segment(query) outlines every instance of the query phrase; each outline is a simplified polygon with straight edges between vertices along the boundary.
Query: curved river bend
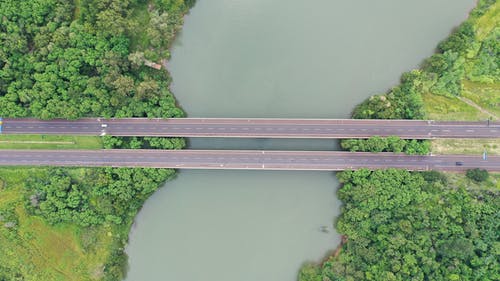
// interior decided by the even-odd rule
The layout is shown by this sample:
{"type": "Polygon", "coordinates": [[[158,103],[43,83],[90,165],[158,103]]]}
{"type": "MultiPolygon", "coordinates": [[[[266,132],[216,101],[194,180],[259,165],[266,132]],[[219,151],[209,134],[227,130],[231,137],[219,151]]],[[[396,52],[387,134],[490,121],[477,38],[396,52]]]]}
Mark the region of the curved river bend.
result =
{"type": "MultiPolygon", "coordinates": [[[[322,0],[307,1],[291,0],[199,0],[185,21],[185,26],[173,49],[169,68],[174,80],[173,90],[181,105],[191,117],[271,117],[348,118],[354,106],[370,95],[383,92],[397,83],[401,73],[414,68],[433,52],[437,43],[448,35],[452,28],[464,20],[474,4],[474,0],[404,0],[356,1],[322,0]]],[[[141,211],[132,230],[128,249],[130,268],[127,280],[168,281],[294,281],[301,264],[307,260],[318,261],[338,244],[339,236],[332,229],[334,219],[339,213],[339,203],[334,194],[339,183],[331,172],[182,171],[178,177],[152,196],[141,211]],[[322,226],[328,226],[329,234],[321,231],[322,226]]],[[[334,141],[288,140],[243,140],[191,139],[191,148],[252,149],[335,149],[334,141]]]]}

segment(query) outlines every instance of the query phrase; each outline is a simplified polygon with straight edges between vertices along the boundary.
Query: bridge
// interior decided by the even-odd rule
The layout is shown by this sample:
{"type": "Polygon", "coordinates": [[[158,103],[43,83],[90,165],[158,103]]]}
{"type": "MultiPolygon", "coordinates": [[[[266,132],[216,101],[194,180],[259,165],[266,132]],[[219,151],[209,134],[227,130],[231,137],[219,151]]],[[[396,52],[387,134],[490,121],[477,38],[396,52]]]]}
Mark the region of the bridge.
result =
{"type": "Polygon", "coordinates": [[[492,171],[500,172],[500,156],[490,156],[485,159],[481,156],[459,155],[414,156],[390,153],[359,153],[328,151],[269,151],[247,150],[129,150],[119,149],[117,150],[1,150],[0,157],[0,166],[69,166],[92,167],[102,166],[121,167],[143,167],[189,169],[241,169],[264,170],[304,170],[327,171],[355,170],[363,168],[372,169],[398,168],[419,171],[424,170],[463,171],[473,168],[480,168],[492,171]]]}
{"type": "Polygon", "coordinates": [[[19,119],[3,118],[3,134],[47,134],[70,135],[85,135],[140,136],[177,137],[262,138],[322,138],[329,139],[368,138],[372,136],[398,136],[404,139],[463,138],[500,138],[500,123],[487,121],[481,122],[471,122],[404,120],[372,120],[350,119],[275,119],[253,118],[180,118],[158,119],[136,118],[111,119],[87,118],[72,121],[64,120],[53,120],[19,119]]]}
{"type": "MultiPolygon", "coordinates": [[[[242,118],[175,118],[165,119],[125,118],[119,119],[85,118],[71,121],[59,119],[48,120],[4,118],[2,134],[30,134],[85,135],[188,137],[279,138],[367,138],[373,136],[397,136],[407,139],[457,138],[500,138],[500,123],[487,121],[481,122],[464,122],[421,120],[366,120],[344,119],[286,119],[242,118]]],[[[123,150],[2,150],[0,154],[0,166],[72,166],[93,167],[100,166],[123,167],[143,167],[189,169],[243,169],[266,170],[307,170],[330,171],[353,170],[364,168],[372,169],[399,168],[411,170],[428,170],[463,171],[472,168],[481,168],[491,171],[500,171],[500,156],[492,156],[485,158],[479,156],[457,155],[415,156],[390,153],[359,153],[328,151],[267,151],[245,150],[123,150]]]]}

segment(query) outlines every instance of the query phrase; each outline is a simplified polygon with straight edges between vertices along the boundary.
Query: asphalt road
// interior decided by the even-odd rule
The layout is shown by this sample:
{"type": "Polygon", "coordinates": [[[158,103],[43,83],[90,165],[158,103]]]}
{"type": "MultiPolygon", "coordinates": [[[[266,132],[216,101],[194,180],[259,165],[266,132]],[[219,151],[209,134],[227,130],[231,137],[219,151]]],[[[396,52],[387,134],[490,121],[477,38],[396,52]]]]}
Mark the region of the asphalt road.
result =
{"type": "Polygon", "coordinates": [[[344,119],[256,119],[234,118],[198,118],[158,119],[136,118],[114,119],[93,119],[89,118],[72,121],[62,120],[55,120],[45,121],[33,119],[14,119],[4,118],[3,134],[47,134],[70,135],[103,135],[128,136],[199,137],[272,138],[365,138],[376,135],[381,136],[387,136],[396,135],[406,139],[457,138],[500,138],[500,122],[446,122],[410,120],[366,120],[344,119]]]}
{"type": "Polygon", "coordinates": [[[227,150],[0,150],[0,166],[74,166],[91,167],[96,166],[174,168],[181,169],[240,169],[263,170],[313,170],[334,171],[367,168],[371,169],[398,168],[412,170],[427,170],[462,171],[473,168],[480,168],[500,172],[500,156],[489,156],[487,160],[483,160],[481,156],[459,155],[411,156],[401,154],[385,153],[360,153],[325,151],[285,151],[227,150]]]}

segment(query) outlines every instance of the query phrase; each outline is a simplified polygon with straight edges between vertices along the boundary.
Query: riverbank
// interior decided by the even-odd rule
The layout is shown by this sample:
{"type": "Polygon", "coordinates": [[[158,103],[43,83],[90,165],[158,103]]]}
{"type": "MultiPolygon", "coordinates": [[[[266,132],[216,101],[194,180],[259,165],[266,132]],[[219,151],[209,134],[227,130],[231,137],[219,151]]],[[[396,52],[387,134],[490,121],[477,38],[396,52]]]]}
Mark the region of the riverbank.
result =
{"type": "MultiPolygon", "coordinates": [[[[459,24],[473,4],[471,0],[458,0],[403,2],[397,0],[371,1],[325,1],[317,5],[302,1],[233,1],[199,1],[186,19],[184,27],[174,46],[169,67],[175,81],[172,88],[184,109],[193,117],[349,118],[352,108],[373,92],[385,92],[388,86],[397,83],[400,73],[418,65],[426,57],[432,54],[436,43],[450,33],[450,27],[459,24]]],[[[338,244],[340,237],[333,231],[327,234],[318,230],[321,225],[332,225],[340,204],[336,198],[337,181],[332,173],[317,173],[197,171],[182,171],[176,180],[155,194],[140,212],[128,248],[130,263],[129,280],[145,279],[152,280],[192,280],[288,281],[296,279],[298,267],[306,260],[316,260],[338,244]],[[193,260],[203,261],[193,268],[193,260]]],[[[194,149],[337,149],[336,142],[328,140],[244,140],[192,139],[189,146],[194,149]]]]}
{"type": "MultiPolygon", "coordinates": [[[[143,65],[144,61],[135,60],[138,54],[149,60],[168,57],[168,48],[182,25],[182,18],[194,1],[148,1],[132,5],[127,1],[107,1],[91,0],[67,1],[59,0],[53,1],[37,0],[28,3],[9,1],[0,7],[3,18],[2,25],[8,27],[0,31],[2,38],[10,38],[19,43],[0,45],[2,73],[0,80],[0,111],[1,117],[74,118],[87,116],[122,117],[182,117],[184,114],[168,89],[171,79],[166,71],[153,69],[143,65]]],[[[0,169],[0,247],[3,253],[0,257],[0,280],[122,280],[126,273],[127,259],[124,250],[133,220],[147,198],[166,181],[176,176],[174,170],[137,169],[31,168],[8,167],[0,169]]],[[[0,136],[0,148],[33,149],[44,149],[150,148],[179,149],[185,145],[184,140],[173,138],[132,138],[52,136],[0,136]]]]}
{"type": "MultiPolygon", "coordinates": [[[[495,244],[500,237],[492,223],[496,218],[496,211],[500,205],[500,174],[494,174],[485,179],[470,178],[464,175],[429,172],[410,173],[406,171],[392,169],[383,171],[362,171],[337,173],[343,185],[337,194],[344,204],[336,225],[339,232],[348,238],[341,251],[320,265],[308,264],[303,267],[299,275],[299,281],[332,280],[424,280],[486,280],[497,278],[499,264],[496,255],[495,244]]],[[[496,66],[484,62],[495,60],[500,51],[495,44],[500,6],[497,1],[479,1],[469,18],[438,46],[440,52],[425,61],[422,69],[403,74],[402,85],[394,88],[388,94],[369,99],[356,109],[355,115],[375,115],[379,118],[414,118],[416,111],[438,120],[475,120],[479,117],[491,117],[493,110],[498,110],[498,88],[500,84],[500,74],[496,66]],[[460,99],[461,95],[472,97],[482,106],[472,106],[460,99]],[[404,90],[415,97],[408,99],[408,95],[398,96],[404,90]],[[380,106],[380,101],[387,102],[392,106],[380,106]]],[[[446,146],[441,142],[434,142],[432,148],[445,153],[465,144],[459,141],[447,140],[446,146]]],[[[484,150],[497,149],[499,141],[493,140],[487,143],[474,142],[469,151],[476,154],[478,145],[484,150]]]]}

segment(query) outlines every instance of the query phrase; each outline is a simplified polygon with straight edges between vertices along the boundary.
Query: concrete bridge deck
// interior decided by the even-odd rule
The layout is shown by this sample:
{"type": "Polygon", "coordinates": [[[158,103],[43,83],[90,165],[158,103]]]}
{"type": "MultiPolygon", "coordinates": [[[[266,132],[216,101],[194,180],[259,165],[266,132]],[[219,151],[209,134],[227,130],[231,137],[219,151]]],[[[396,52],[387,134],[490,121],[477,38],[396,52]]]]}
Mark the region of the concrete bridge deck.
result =
{"type": "Polygon", "coordinates": [[[492,171],[500,172],[500,156],[490,156],[485,160],[480,156],[458,155],[414,156],[390,153],[359,153],[328,151],[269,151],[247,150],[121,150],[0,150],[0,166],[71,166],[94,167],[100,166],[121,167],[143,167],[189,169],[240,169],[263,170],[305,170],[328,171],[354,170],[362,168],[374,169],[397,168],[412,170],[464,171],[473,168],[480,168],[492,171]]]}
{"type": "Polygon", "coordinates": [[[350,119],[281,119],[249,118],[181,118],[159,119],[135,118],[112,119],[86,118],[72,121],[64,120],[53,120],[19,119],[3,118],[3,134],[47,134],[70,135],[81,135],[146,136],[181,137],[256,138],[324,138],[329,139],[352,138],[367,138],[371,136],[391,136],[396,135],[406,139],[459,138],[500,138],[500,123],[484,121],[480,122],[457,122],[410,120],[372,120],[350,119]]]}

